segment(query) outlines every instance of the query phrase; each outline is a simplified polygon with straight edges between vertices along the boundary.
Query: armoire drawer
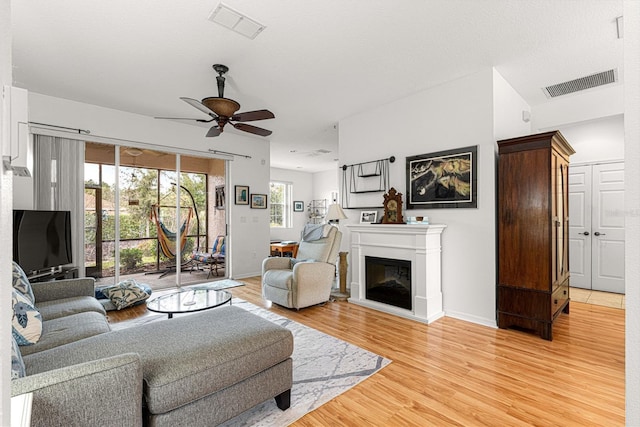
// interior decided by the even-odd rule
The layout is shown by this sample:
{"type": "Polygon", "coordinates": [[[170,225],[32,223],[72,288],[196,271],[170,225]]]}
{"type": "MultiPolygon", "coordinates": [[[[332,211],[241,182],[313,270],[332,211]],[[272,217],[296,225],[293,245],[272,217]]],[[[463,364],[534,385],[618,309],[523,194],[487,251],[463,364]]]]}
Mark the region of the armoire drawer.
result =
{"type": "Polygon", "coordinates": [[[568,279],[562,285],[558,286],[551,296],[551,312],[552,318],[555,318],[560,310],[564,307],[566,303],[569,298],[569,292],[568,279]]]}

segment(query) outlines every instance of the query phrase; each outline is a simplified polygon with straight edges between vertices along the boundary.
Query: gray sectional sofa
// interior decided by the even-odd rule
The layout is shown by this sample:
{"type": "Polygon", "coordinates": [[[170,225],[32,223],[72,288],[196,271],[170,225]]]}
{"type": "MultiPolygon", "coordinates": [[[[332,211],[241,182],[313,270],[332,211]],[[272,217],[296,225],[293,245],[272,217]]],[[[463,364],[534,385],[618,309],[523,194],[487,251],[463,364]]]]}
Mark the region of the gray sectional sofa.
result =
{"type": "Polygon", "coordinates": [[[274,398],[278,407],[283,410],[289,407],[292,382],[292,364],[293,338],[290,331],[238,307],[225,306],[178,318],[163,320],[126,329],[111,331],[102,306],[94,297],[94,279],[75,279],[62,281],[32,284],[36,305],[43,318],[42,336],[35,345],[19,346],[27,376],[12,380],[12,396],[33,392],[32,426],[215,426],[264,401],[274,398]]]}

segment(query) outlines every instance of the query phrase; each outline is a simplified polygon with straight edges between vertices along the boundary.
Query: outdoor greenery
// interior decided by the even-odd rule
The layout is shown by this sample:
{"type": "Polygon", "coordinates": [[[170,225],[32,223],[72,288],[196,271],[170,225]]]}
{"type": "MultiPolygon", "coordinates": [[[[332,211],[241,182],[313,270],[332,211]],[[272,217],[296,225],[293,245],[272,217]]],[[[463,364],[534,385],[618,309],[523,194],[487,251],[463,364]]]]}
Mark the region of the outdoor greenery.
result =
{"type": "Polygon", "coordinates": [[[287,184],[276,182],[270,182],[270,199],[269,203],[270,211],[270,227],[284,227],[286,224],[286,220],[285,209],[287,201],[286,193],[287,184]]]}
{"type": "MultiPolygon", "coordinates": [[[[128,270],[134,270],[144,265],[155,264],[158,253],[157,228],[152,219],[152,210],[159,205],[159,218],[170,232],[180,232],[175,220],[176,186],[171,184],[176,180],[175,172],[154,169],[127,167],[120,167],[120,203],[119,208],[120,248],[120,259],[122,267],[128,270]]],[[[193,209],[188,235],[195,236],[197,232],[196,210],[200,223],[200,234],[204,236],[206,228],[207,178],[206,174],[182,173],[180,177],[182,187],[180,201],[181,211],[183,222],[189,209],[193,209]]],[[[102,195],[102,211],[100,215],[102,223],[103,259],[103,269],[114,262],[106,257],[113,257],[113,242],[115,238],[115,185],[104,182],[98,183],[88,180],[85,187],[100,188],[102,195]]],[[[85,217],[85,241],[90,252],[92,244],[95,255],[95,231],[98,220],[89,205],[85,217]]],[[[183,259],[193,251],[195,237],[188,238],[182,253],[183,259]]],[[[84,192],[91,198],[95,193],[94,189],[88,188],[84,192]]],[[[173,262],[160,253],[160,263],[173,262]]]]}
{"type": "Polygon", "coordinates": [[[128,248],[120,250],[120,260],[122,264],[126,269],[131,270],[135,269],[138,265],[138,264],[142,263],[143,257],[143,253],[141,249],[135,248],[128,248]]]}

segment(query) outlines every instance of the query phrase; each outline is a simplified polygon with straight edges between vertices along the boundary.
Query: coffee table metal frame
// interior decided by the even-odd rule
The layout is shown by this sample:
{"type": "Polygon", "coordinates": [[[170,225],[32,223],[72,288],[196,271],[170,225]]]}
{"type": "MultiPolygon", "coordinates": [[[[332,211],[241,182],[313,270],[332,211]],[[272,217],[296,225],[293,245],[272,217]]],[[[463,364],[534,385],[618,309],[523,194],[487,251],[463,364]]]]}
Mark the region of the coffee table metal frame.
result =
{"type": "Polygon", "coordinates": [[[147,309],[150,311],[167,314],[169,319],[173,318],[173,314],[180,314],[189,313],[211,309],[226,304],[227,302],[231,305],[232,293],[222,290],[185,288],[174,292],[159,296],[156,298],[147,302],[147,309]]]}

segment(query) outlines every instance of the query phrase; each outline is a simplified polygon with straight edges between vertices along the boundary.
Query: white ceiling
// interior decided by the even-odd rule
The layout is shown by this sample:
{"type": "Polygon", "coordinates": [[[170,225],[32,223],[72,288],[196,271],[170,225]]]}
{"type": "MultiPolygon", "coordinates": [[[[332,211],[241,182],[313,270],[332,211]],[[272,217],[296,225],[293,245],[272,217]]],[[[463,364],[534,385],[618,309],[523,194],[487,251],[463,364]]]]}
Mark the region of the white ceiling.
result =
{"type": "MultiPolygon", "coordinates": [[[[622,40],[617,39],[615,17],[622,15],[622,0],[224,0],[225,4],[267,26],[253,41],[207,19],[220,0],[81,0],[47,1],[12,1],[14,84],[34,92],[150,116],[201,117],[201,113],[178,99],[181,95],[198,99],[217,95],[213,63],[229,65],[225,96],[238,100],[244,111],[266,108],[274,112],[276,119],[251,123],[271,130],[271,166],[312,172],[337,167],[337,122],[351,115],[493,65],[532,107],[548,101],[540,88],[617,67],[622,82],[622,40]],[[318,156],[320,149],[332,151],[318,156]]],[[[380,116],[380,126],[395,126],[380,116]]],[[[215,149],[216,137],[205,140],[215,149]]],[[[238,131],[227,126],[225,133],[238,131]]]]}

